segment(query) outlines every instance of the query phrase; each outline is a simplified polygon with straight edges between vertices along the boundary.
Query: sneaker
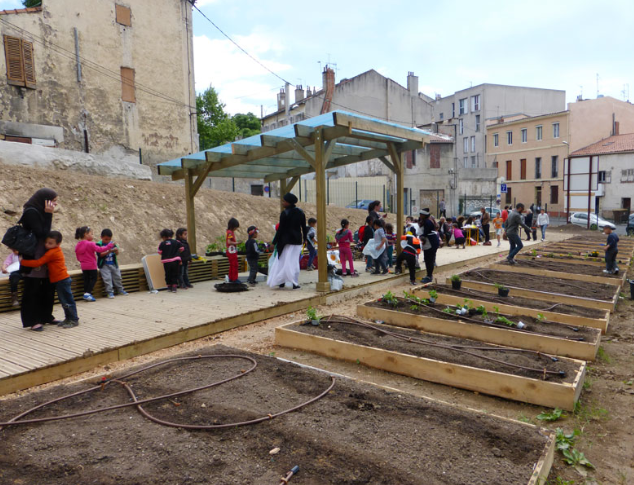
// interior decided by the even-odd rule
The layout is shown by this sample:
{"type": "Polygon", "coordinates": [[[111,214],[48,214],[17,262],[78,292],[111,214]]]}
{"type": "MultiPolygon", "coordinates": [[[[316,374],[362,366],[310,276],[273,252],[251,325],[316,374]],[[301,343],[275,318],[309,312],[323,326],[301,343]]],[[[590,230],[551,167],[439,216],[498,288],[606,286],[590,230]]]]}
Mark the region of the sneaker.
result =
{"type": "Polygon", "coordinates": [[[112,292],[111,292],[107,294],[107,298],[110,299],[114,299],[115,297],[114,293],[112,292]]]}
{"type": "Polygon", "coordinates": [[[255,287],[256,285],[256,283],[254,282],[248,282],[248,285],[252,287],[255,287]]]}
{"type": "Polygon", "coordinates": [[[308,271],[312,271],[315,269],[311,266],[309,267],[307,267],[306,270],[308,271]]]}
{"type": "Polygon", "coordinates": [[[373,271],[373,269],[371,268],[366,267],[365,271],[369,273],[372,273],[373,271]]]}
{"type": "Polygon", "coordinates": [[[188,289],[190,289],[194,288],[194,286],[190,284],[189,284],[187,285],[186,285],[188,289]]]}
{"type": "Polygon", "coordinates": [[[300,289],[301,287],[302,286],[293,284],[293,288],[294,290],[296,289],[300,289]]]}
{"type": "Polygon", "coordinates": [[[118,294],[122,296],[127,296],[130,294],[124,290],[120,290],[119,292],[118,290],[118,294]]]}
{"type": "Polygon", "coordinates": [[[618,274],[620,270],[619,269],[617,266],[613,271],[613,274],[618,274]]]}
{"type": "Polygon", "coordinates": [[[402,274],[402,269],[400,268],[396,268],[395,270],[395,274],[402,274]]]}
{"type": "Polygon", "coordinates": [[[501,242],[498,242],[497,247],[500,247],[501,246],[501,242]]]}
{"type": "Polygon", "coordinates": [[[512,259],[508,260],[509,264],[513,265],[517,264],[517,260],[516,262],[515,259],[512,259]]]}
{"type": "Polygon", "coordinates": [[[386,269],[382,271],[381,274],[382,275],[384,275],[389,274],[389,270],[386,269]]]}
{"type": "Polygon", "coordinates": [[[46,324],[59,326],[59,325],[64,322],[56,319],[54,319],[51,321],[46,323],[46,324]]]}
{"type": "Polygon", "coordinates": [[[410,285],[414,286],[418,284],[416,280],[410,280],[410,285]]]}
{"type": "Polygon", "coordinates": [[[603,273],[607,274],[611,274],[612,272],[609,270],[605,269],[604,268],[603,273]]]}
{"type": "Polygon", "coordinates": [[[356,271],[350,275],[353,277],[359,277],[359,273],[356,271]]]}
{"type": "Polygon", "coordinates": [[[16,307],[20,306],[20,303],[18,297],[18,293],[16,292],[11,292],[11,306],[16,307]]]}
{"type": "Polygon", "coordinates": [[[77,327],[79,324],[78,320],[66,320],[61,326],[61,328],[67,329],[77,327]]]}
{"type": "Polygon", "coordinates": [[[430,283],[434,280],[430,277],[427,276],[421,279],[421,283],[425,284],[426,283],[430,283]]]}
{"type": "Polygon", "coordinates": [[[379,275],[382,273],[378,271],[373,271],[369,274],[374,275],[379,275]]]}
{"type": "Polygon", "coordinates": [[[285,288],[285,284],[280,284],[279,287],[280,289],[285,288]]]}
{"type": "Polygon", "coordinates": [[[177,292],[177,288],[174,284],[174,286],[172,286],[168,289],[173,293],[176,293],[177,292]]]}
{"type": "Polygon", "coordinates": [[[89,293],[85,293],[83,296],[83,300],[90,302],[95,302],[96,300],[93,295],[89,293]]]}

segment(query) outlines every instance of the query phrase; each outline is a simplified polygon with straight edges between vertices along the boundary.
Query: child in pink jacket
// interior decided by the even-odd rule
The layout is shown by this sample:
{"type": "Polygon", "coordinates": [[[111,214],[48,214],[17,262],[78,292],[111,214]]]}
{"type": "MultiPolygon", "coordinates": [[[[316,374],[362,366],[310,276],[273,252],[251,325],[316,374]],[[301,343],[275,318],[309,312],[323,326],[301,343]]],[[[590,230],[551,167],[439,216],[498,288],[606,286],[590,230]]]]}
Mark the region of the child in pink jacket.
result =
{"type": "Polygon", "coordinates": [[[112,242],[105,246],[98,246],[93,240],[93,230],[85,225],[76,229],[75,238],[79,240],[75,248],[76,257],[79,262],[83,274],[84,286],[84,291],[83,300],[91,302],[96,301],[92,293],[98,277],[97,253],[106,253],[116,245],[112,242]]]}
{"type": "Polygon", "coordinates": [[[342,219],[341,224],[341,229],[337,231],[335,238],[339,246],[339,254],[342,267],[342,276],[358,276],[354,269],[353,261],[353,257],[350,245],[354,242],[354,238],[349,228],[349,221],[346,219],[342,219]],[[349,263],[349,268],[346,273],[346,263],[349,263]]]}

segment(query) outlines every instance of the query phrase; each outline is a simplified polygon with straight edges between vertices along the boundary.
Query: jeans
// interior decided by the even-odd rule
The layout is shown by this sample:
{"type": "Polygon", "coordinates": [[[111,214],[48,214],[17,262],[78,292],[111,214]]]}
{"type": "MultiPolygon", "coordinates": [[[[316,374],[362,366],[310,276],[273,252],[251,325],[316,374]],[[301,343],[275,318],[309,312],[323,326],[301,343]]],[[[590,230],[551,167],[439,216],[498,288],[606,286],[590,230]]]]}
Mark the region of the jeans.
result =
{"type": "Polygon", "coordinates": [[[510,250],[508,255],[507,260],[513,260],[516,254],[520,252],[523,248],[523,244],[520,235],[516,234],[510,234],[506,233],[510,244],[510,250]]]}
{"type": "Polygon", "coordinates": [[[366,258],[366,270],[370,270],[373,266],[374,264],[373,259],[371,256],[367,255],[366,258]]]}
{"type": "Polygon", "coordinates": [[[485,242],[489,242],[490,240],[490,224],[487,223],[482,225],[482,230],[484,233],[485,242]]]}
{"type": "Polygon", "coordinates": [[[317,254],[315,247],[309,244],[307,244],[307,245],[309,252],[309,256],[308,260],[307,267],[311,267],[315,258],[317,254]]]}
{"type": "Polygon", "coordinates": [[[387,265],[391,267],[392,266],[393,266],[394,261],[393,257],[394,249],[394,245],[388,245],[387,250],[387,265]]]}
{"type": "Polygon", "coordinates": [[[79,321],[76,307],[71,288],[71,278],[69,277],[55,283],[58,298],[64,310],[66,320],[75,321],[79,321]]]}
{"type": "Polygon", "coordinates": [[[546,230],[548,226],[549,225],[542,225],[540,226],[541,230],[541,237],[543,241],[545,238],[546,230]]]}
{"type": "Polygon", "coordinates": [[[183,264],[180,267],[178,276],[179,286],[182,288],[187,288],[192,286],[189,279],[188,273],[190,261],[181,263],[183,264]]]}
{"type": "Polygon", "coordinates": [[[249,272],[248,283],[256,283],[257,272],[259,272],[265,275],[268,275],[268,269],[259,267],[259,259],[247,259],[248,266],[249,268],[249,272]]]}
{"type": "Polygon", "coordinates": [[[606,270],[612,272],[614,272],[617,268],[616,262],[616,258],[618,253],[618,249],[608,249],[605,253],[606,270]]]}

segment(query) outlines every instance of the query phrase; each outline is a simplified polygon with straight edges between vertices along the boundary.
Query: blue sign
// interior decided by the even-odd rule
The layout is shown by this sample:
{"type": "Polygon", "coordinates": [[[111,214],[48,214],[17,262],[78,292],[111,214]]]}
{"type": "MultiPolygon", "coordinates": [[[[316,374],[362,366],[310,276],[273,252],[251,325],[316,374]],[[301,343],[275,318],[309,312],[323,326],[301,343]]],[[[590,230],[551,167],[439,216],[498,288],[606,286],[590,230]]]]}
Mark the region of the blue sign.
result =
{"type": "Polygon", "coordinates": [[[507,193],[507,184],[501,184],[500,192],[503,193],[507,193]]]}

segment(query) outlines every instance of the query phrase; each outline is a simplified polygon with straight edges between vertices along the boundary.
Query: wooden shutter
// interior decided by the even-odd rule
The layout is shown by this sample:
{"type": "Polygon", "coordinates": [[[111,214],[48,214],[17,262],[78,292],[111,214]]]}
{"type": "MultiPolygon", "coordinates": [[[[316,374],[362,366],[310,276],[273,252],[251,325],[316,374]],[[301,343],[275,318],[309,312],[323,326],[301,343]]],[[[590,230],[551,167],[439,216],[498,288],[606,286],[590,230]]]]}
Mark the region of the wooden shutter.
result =
{"type": "Polygon", "coordinates": [[[136,102],[135,95],[135,73],[134,69],[129,68],[121,67],[122,94],[122,100],[126,102],[134,103],[136,102]]]}
{"type": "Polygon", "coordinates": [[[116,17],[116,22],[122,25],[127,26],[131,26],[131,9],[127,7],[118,4],[115,5],[116,17]]]}
{"type": "Polygon", "coordinates": [[[13,37],[4,35],[4,41],[5,53],[7,68],[7,78],[9,84],[20,86],[25,86],[25,76],[22,58],[22,42],[20,38],[13,37]]]}
{"type": "Polygon", "coordinates": [[[527,177],[527,168],[526,159],[521,159],[520,162],[520,178],[521,180],[525,180],[527,177]]]}
{"type": "Polygon", "coordinates": [[[22,45],[23,65],[24,73],[25,87],[34,89],[36,86],[36,82],[34,60],[33,43],[22,40],[22,45]]]}

